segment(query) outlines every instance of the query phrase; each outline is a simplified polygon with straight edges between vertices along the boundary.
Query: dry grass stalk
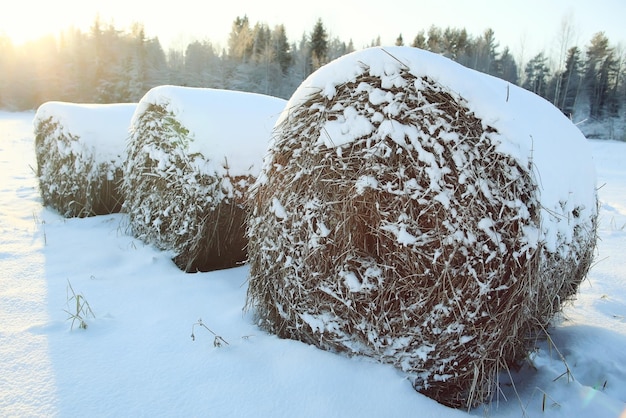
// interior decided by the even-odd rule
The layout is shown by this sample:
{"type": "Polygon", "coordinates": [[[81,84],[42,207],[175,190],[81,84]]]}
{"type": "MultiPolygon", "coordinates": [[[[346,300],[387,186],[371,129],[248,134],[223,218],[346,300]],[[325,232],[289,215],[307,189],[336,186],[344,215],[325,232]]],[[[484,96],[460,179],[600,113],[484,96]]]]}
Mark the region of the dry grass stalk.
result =
{"type": "Polygon", "coordinates": [[[331,351],[369,356],[399,368],[412,377],[416,390],[452,407],[468,407],[489,400],[495,390],[497,374],[526,355],[532,336],[541,330],[574,292],[590,266],[593,244],[579,239],[567,260],[548,253],[527,235],[529,230],[538,230],[541,224],[537,185],[530,168],[521,166],[511,157],[496,151],[494,130],[475,117],[464,100],[426,77],[420,78],[401,70],[402,81],[383,87],[380,77],[369,75],[366,65],[354,81],[338,85],[332,99],[313,91],[307,102],[295,107],[276,130],[262,182],[257,183],[250,196],[251,212],[248,222],[250,278],[246,308],[254,310],[262,327],[282,337],[297,339],[331,351]],[[345,119],[346,109],[367,118],[374,126],[373,133],[336,147],[327,147],[320,139],[328,122],[345,119]],[[381,132],[388,121],[415,128],[416,138],[401,141],[381,132]],[[375,105],[368,95],[376,90],[393,98],[375,105]]]}

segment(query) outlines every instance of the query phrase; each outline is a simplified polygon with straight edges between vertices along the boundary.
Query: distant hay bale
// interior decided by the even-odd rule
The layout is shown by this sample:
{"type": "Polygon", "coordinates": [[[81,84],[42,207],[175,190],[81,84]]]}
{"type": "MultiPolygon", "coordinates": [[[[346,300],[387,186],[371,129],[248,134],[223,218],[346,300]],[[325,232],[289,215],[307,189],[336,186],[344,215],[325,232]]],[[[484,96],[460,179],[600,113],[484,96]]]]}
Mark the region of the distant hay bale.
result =
{"type": "Polygon", "coordinates": [[[246,259],[245,215],[247,191],[258,175],[270,136],[271,130],[286,102],[282,99],[257,94],[213,89],[161,86],[151,90],[143,97],[133,118],[124,182],[125,211],[129,213],[131,233],[146,242],[173,253],[175,263],[186,272],[205,271],[233,267],[246,259]]]}
{"type": "Polygon", "coordinates": [[[130,123],[136,104],[79,104],[60,102],[46,102],[39,107],[34,119],[35,147],[37,162],[37,172],[43,204],[56,210],[66,217],[85,217],[119,212],[122,204],[122,196],[118,186],[121,180],[123,161],[130,123]]]}
{"type": "Polygon", "coordinates": [[[330,351],[369,356],[403,370],[412,378],[415,389],[444,404],[455,407],[468,407],[489,400],[495,389],[497,373],[526,356],[536,334],[542,331],[565,301],[573,295],[590,266],[595,246],[597,206],[594,169],[586,141],[574,125],[543,99],[503,81],[467,69],[444,58],[413,48],[372,48],[340,58],[312,74],[292,96],[276,126],[262,170],[250,194],[250,214],[248,222],[250,276],[246,307],[256,313],[260,326],[282,337],[300,340],[330,351]]]}

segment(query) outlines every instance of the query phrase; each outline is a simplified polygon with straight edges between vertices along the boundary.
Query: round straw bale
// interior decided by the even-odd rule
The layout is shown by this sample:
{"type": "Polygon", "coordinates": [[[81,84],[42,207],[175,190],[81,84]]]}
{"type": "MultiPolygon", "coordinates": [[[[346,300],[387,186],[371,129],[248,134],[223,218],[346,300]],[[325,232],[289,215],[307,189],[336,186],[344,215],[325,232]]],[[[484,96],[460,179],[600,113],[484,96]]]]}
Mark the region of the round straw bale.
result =
{"type": "Polygon", "coordinates": [[[129,126],[136,104],[78,104],[62,102],[46,102],[39,107],[34,118],[35,147],[37,162],[37,171],[43,204],[56,210],[66,217],[82,217],[120,212],[122,202],[122,195],[119,188],[129,126]]]}
{"type": "Polygon", "coordinates": [[[248,222],[250,276],[246,307],[254,311],[261,326],[282,337],[300,340],[327,350],[369,356],[403,370],[411,377],[415,389],[450,407],[468,407],[491,399],[499,371],[512,365],[528,354],[529,339],[544,329],[565,300],[573,295],[589,268],[594,251],[597,208],[594,168],[586,140],[574,125],[554,107],[536,95],[498,79],[469,70],[445,58],[413,47],[371,48],[342,57],[313,73],[292,96],[276,125],[263,168],[250,193],[250,214],[248,222]]]}
{"type": "Polygon", "coordinates": [[[125,209],[129,214],[131,233],[146,242],[173,253],[175,263],[186,272],[205,271],[232,267],[246,259],[245,204],[248,189],[258,175],[273,126],[285,105],[285,100],[258,94],[203,88],[160,86],[149,91],[141,100],[133,117],[124,181],[125,209]]]}

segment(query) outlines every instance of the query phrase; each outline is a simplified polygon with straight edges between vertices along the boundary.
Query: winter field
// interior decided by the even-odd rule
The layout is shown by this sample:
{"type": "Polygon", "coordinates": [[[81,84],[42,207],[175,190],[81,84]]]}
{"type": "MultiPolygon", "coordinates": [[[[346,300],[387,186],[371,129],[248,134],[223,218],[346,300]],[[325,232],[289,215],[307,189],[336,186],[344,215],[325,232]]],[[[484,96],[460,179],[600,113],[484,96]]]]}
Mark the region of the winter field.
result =
{"type": "Polygon", "coordinates": [[[626,417],[626,202],[626,143],[597,140],[590,141],[598,174],[600,204],[599,237],[596,262],[574,301],[550,331],[551,341],[540,341],[524,367],[512,374],[514,387],[507,375],[501,376],[501,393],[492,403],[467,412],[450,409],[412,390],[411,384],[397,369],[363,358],[349,358],[326,352],[299,342],[279,339],[258,329],[250,314],[242,312],[246,293],[247,266],[207,273],[187,274],[179,270],[167,255],[143,244],[126,233],[126,216],[121,214],[69,220],[42,206],[34,171],[33,112],[16,113],[0,112],[0,417],[142,417],[393,417],[398,416],[441,417],[483,416],[496,417],[626,417]],[[88,328],[82,329],[68,315],[76,312],[76,301],[87,302],[94,316],[82,312],[88,328]],[[214,345],[215,336],[198,324],[198,318],[224,341],[219,348],[214,345]]]}

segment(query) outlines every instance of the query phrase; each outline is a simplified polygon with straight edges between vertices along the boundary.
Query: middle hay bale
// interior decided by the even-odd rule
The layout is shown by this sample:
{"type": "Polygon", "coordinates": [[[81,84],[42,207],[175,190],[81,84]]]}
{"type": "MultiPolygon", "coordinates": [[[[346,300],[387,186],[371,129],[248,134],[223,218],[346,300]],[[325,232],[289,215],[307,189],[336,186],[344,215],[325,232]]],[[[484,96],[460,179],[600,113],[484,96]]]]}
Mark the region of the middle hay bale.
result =
{"type": "Polygon", "coordinates": [[[469,70],[443,57],[413,48],[373,48],[344,56],[313,73],[292,96],[276,126],[262,172],[252,190],[249,229],[250,280],[246,307],[254,310],[262,327],[282,337],[297,339],[327,350],[370,356],[407,372],[417,390],[449,406],[466,407],[491,399],[498,372],[527,355],[531,337],[542,331],[567,298],[573,295],[590,266],[595,243],[596,201],[595,176],[588,145],[579,130],[553,106],[535,95],[503,81],[469,70]]]}
{"type": "Polygon", "coordinates": [[[124,210],[128,212],[132,233],[146,242],[173,253],[175,263],[186,272],[205,271],[231,267],[246,259],[245,221],[247,190],[258,175],[274,123],[284,108],[286,100],[258,94],[203,88],[161,86],[152,89],[142,98],[133,117],[123,187],[125,198],[124,210]]]}

